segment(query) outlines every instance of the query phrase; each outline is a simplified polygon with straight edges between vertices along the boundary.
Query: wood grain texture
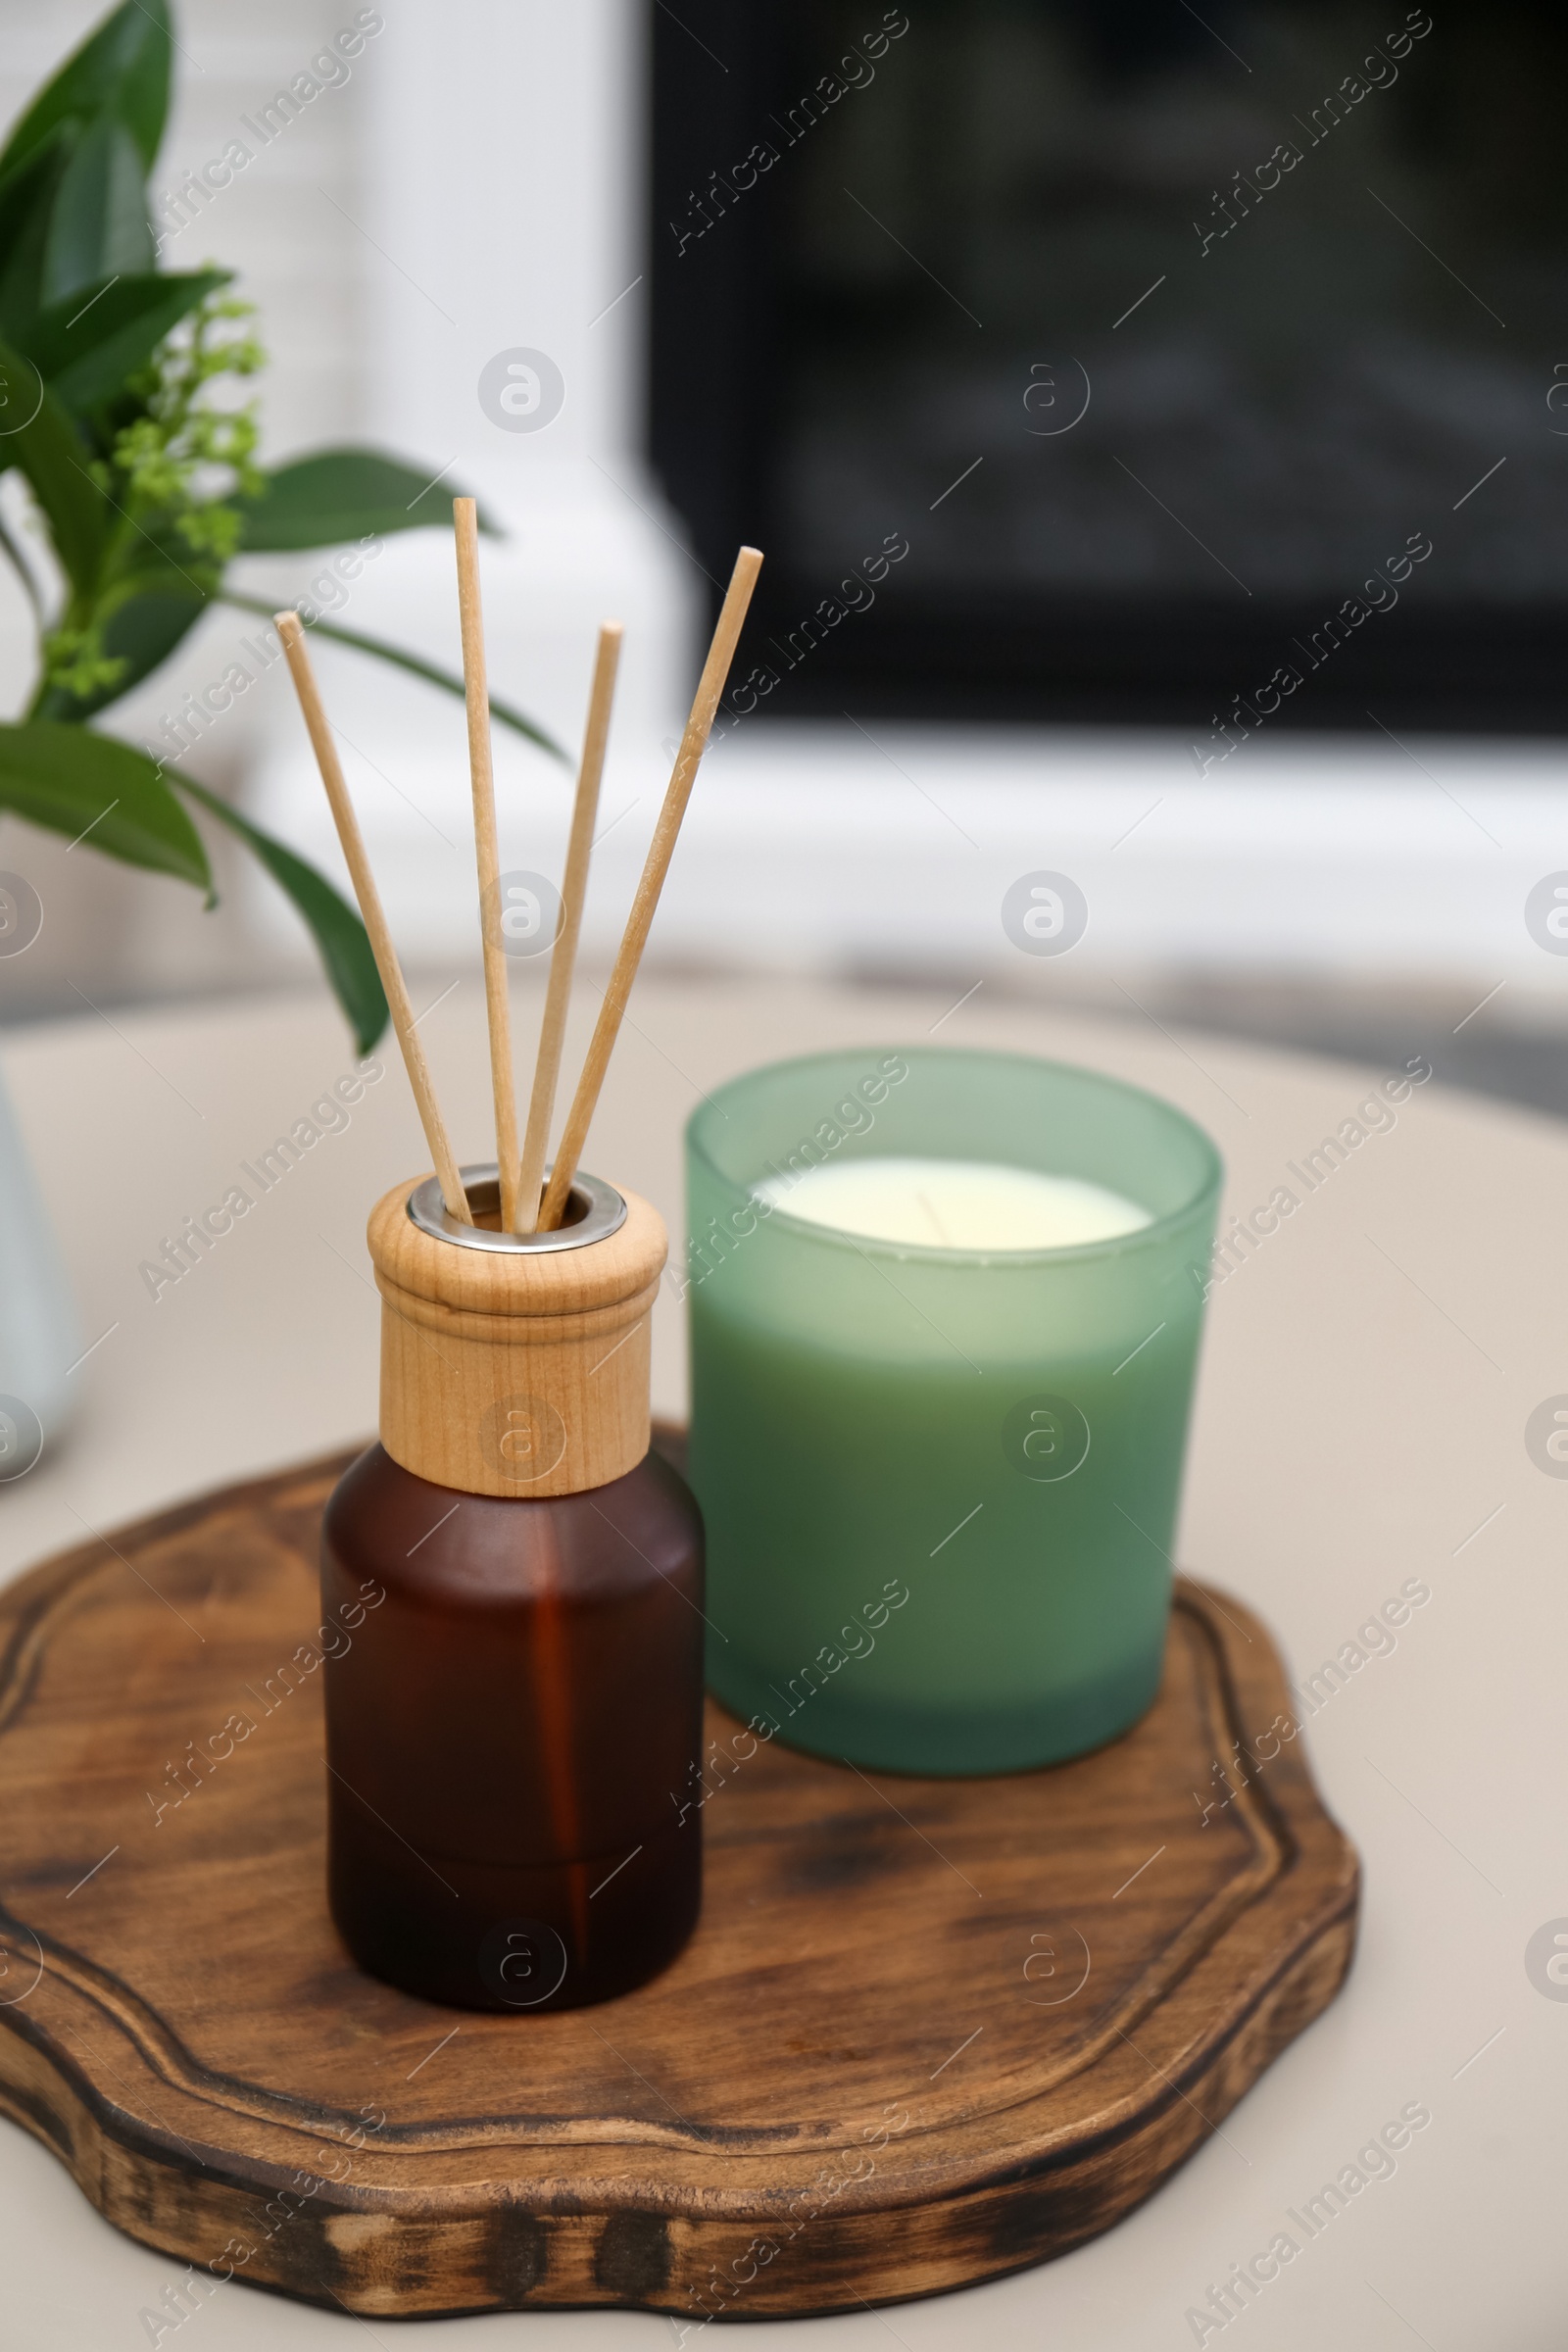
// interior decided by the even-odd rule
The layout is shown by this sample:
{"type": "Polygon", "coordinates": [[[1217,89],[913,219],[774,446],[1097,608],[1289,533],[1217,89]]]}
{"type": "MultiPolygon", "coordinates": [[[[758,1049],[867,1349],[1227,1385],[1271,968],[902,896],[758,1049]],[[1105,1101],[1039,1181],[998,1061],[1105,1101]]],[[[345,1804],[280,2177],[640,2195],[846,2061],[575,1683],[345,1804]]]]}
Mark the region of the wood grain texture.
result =
{"type": "Polygon", "coordinates": [[[517,1134],[512,1040],[509,968],[504,937],[490,710],[478,548],[477,503],[472,497],[459,496],[453,501],[465,693],[497,1158],[503,1230],[517,1231],[517,1134]]]}
{"type": "Polygon", "coordinates": [[[473,1494],[541,1496],[576,1493],[608,1484],[642,1461],[649,1445],[650,1315],[668,1250],[663,1220],[641,1197],[622,1189],[628,1215],[616,1233],[577,1249],[501,1254],[438,1240],[413,1223],[406,1211],[418,1178],[397,1186],[374,1206],[367,1236],[382,1302],[380,1435],[387,1451],[404,1467],[437,1484],[473,1494]]]}
{"type": "Polygon", "coordinates": [[[1296,1739],[1201,1822],[1222,1760],[1291,1710],[1280,1666],[1258,1620],[1181,1583],[1160,1699],[1136,1730],[1100,1753],[1047,1771],[976,1782],[861,1775],[750,1737],[710,1709],[705,1918],[690,1948],[659,1982],[605,2007],[534,2019],[446,2012],[358,1975],[325,1913],[316,1540],[337,1458],[224,1491],[67,1553],[0,1596],[0,2107],[55,2150],[109,2220],[214,2280],[233,2276],[370,2317],[604,2303],[750,2318],[848,2309],[954,2288],[1054,2256],[1111,2226],[1158,2185],[1334,1995],[1350,1961],[1357,1902],[1356,1856],[1317,1798],[1296,1739]]]}

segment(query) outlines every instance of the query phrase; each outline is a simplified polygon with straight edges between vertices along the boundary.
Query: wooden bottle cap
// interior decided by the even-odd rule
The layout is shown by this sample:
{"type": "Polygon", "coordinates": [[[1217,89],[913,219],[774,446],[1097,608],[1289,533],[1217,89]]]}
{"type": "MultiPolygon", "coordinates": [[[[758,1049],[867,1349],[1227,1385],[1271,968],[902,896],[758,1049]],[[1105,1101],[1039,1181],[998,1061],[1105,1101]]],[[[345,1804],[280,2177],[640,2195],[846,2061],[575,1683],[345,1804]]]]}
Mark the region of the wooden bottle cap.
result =
{"type": "Polygon", "coordinates": [[[410,1472],[456,1491],[496,1496],[544,1497],[598,1488],[635,1468],[650,1448],[650,1314],[667,1253],[666,1230],[657,1211],[639,1197],[579,1174],[573,1185],[566,1221],[559,1230],[525,1237],[500,1232],[497,1172],[493,1164],[461,1170],[475,1224],[464,1225],[447,1213],[435,1179],[412,1179],[385,1195],[370,1215],[368,1239],[382,1301],[380,1437],[387,1453],[410,1472]]]}

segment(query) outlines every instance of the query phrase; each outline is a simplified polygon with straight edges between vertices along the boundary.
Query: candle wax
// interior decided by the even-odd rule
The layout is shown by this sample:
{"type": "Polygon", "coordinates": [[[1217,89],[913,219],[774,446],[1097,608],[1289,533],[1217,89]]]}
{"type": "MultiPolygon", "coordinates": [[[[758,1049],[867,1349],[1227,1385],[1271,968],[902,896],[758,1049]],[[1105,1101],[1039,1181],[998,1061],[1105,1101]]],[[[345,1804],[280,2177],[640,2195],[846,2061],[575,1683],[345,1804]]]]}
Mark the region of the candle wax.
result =
{"type": "Polygon", "coordinates": [[[1152,1221],[1148,1210],[1125,1197],[1088,1180],[1000,1163],[950,1158],[888,1155],[820,1164],[802,1174],[770,1177],[754,1186],[755,1194],[796,1218],[874,1240],[985,1252],[1027,1251],[1082,1246],[1136,1232],[1152,1221]]]}

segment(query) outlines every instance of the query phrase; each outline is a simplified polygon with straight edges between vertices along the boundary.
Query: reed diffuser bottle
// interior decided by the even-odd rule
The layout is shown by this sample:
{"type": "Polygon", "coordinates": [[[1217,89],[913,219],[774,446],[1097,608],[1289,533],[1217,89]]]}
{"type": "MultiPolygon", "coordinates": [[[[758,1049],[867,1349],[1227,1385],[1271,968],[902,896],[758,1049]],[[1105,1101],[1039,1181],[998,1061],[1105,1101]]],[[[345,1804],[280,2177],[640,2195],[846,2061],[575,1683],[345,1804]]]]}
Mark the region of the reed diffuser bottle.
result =
{"type": "Polygon", "coordinates": [[[353,1957],[371,1974],[426,1998],[469,2009],[545,2011],[600,2001],[646,1982],[681,1950],[698,1917],[702,1872],[698,1816],[674,1803],[702,1750],[702,1521],[684,1481],[650,1446],[649,1316],[667,1250],[663,1222],[647,1202],[579,1173],[561,1228],[526,1236],[501,1231],[494,1166],[462,1170],[472,1225],[450,1215],[435,1178],[395,1188],[373,1210],[368,1236],[383,1303],[380,1438],[345,1474],[326,1508],[321,1563],[324,1623],[379,1589],[352,1643],[326,1664],[329,1901],[353,1957]]]}
{"type": "Polygon", "coordinates": [[[383,1301],[380,1440],[348,1470],[327,1504],[321,1545],[323,1620],[357,1628],[326,1667],[329,1903],[342,1936],[364,1969],[424,1998],[483,2010],[556,2010],[603,2000],[646,1983],[679,1952],[695,1925],[701,1897],[700,1831],[684,1792],[701,1760],[703,1550],[699,1510],[680,1476],[650,1449],[650,1316],[668,1243],[650,1204],[580,1173],[580,1156],[762,559],[740,550],[551,1171],[545,1167],[621,631],[602,624],[527,1122],[519,1158],[474,501],[459,496],[454,516],[497,1156],[490,1166],[459,1169],[297,614],[275,617],[436,1173],[401,1185],[376,1205],[368,1238],[383,1301]]]}

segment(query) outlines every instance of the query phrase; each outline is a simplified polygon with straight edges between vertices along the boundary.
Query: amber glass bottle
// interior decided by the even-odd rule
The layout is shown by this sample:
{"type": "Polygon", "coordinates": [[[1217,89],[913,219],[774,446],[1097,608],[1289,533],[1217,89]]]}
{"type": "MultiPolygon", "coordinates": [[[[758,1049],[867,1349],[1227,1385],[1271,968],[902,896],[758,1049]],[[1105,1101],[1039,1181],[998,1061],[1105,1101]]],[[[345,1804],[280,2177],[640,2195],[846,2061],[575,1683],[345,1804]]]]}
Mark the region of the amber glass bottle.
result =
{"type": "Polygon", "coordinates": [[[326,1668],[330,1903],[339,1931],[361,1966],[407,1990],[456,2006],[535,2013],[606,1999],[648,1980],[679,1952],[697,1920],[701,1881],[699,1815],[681,1802],[702,1745],[702,1521],[684,1481],[649,1447],[649,1319],[666,1248],[662,1223],[647,1202],[580,1177],[563,1230],[524,1240],[496,1231],[494,1169],[464,1169],[476,1227],[449,1218],[433,1181],[397,1188],[372,1212],[368,1238],[383,1301],[381,1439],[346,1472],[327,1506],[322,1544],[323,1622],[356,1625],[326,1668]]]}

